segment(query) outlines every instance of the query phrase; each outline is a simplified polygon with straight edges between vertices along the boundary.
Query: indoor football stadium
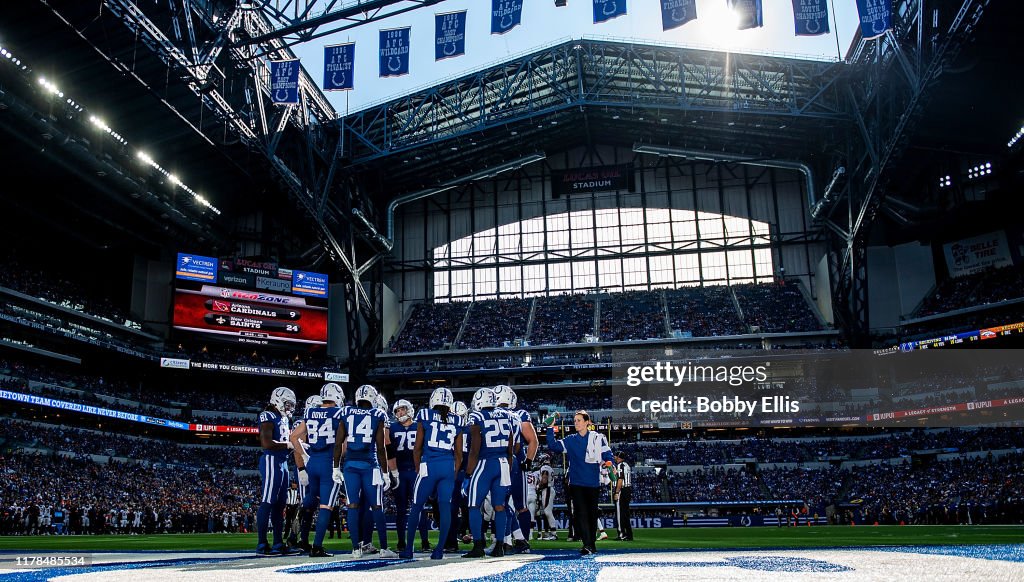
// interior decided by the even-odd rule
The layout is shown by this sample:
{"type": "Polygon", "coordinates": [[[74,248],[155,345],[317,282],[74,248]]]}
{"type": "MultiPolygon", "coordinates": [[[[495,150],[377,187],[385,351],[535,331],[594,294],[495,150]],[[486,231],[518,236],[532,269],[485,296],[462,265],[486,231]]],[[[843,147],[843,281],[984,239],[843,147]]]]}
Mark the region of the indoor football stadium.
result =
{"type": "Polygon", "coordinates": [[[1024,102],[1019,95],[1015,23],[1024,20],[1024,3],[1007,0],[15,0],[0,7],[0,154],[7,176],[0,244],[0,582],[363,580],[366,575],[433,581],[775,580],[1024,580],[1024,272],[1024,225],[1015,192],[1024,191],[1024,102]]]}

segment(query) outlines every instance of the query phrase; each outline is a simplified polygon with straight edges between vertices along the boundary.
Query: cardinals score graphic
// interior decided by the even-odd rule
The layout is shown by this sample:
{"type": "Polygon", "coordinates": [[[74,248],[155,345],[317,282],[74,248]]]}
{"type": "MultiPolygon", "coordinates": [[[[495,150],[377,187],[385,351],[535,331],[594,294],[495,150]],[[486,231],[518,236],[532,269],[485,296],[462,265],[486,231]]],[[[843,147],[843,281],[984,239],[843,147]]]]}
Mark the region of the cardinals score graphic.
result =
{"type": "Polygon", "coordinates": [[[327,334],[327,313],[324,309],[309,306],[266,304],[256,302],[240,301],[233,297],[211,297],[179,290],[175,293],[174,312],[174,328],[240,338],[260,337],[271,340],[312,344],[326,344],[327,334]]]}

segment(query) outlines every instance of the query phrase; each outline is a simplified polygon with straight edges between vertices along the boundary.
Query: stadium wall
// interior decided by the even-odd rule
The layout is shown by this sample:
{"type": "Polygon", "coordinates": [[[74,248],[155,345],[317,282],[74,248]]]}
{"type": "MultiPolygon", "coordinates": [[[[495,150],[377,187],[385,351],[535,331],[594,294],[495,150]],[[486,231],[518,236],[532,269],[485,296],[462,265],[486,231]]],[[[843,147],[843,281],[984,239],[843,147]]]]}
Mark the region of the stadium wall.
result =
{"type": "MultiPolygon", "coordinates": [[[[396,219],[396,246],[385,269],[385,282],[406,305],[433,298],[431,262],[433,249],[461,238],[490,229],[538,217],[591,209],[634,208],[687,210],[745,218],[768,223],[772,237],[772,259],[776,274],[782,269],[787,277],[797,277],[815,294],[815,267],[825,252],[823,239],[810,222],[803,176],[792,171],[727,164],[716,164],[636,154],[627,148],[597,147],[590,153],[580,148],[549,156],[544,161],[399,207],[396,219]],[[622,190],[553,197],[551,189],[551,170],[620,164],[633,164],[636,184],[635,193],[622,190]]],[[[720,251],[735,240],[716,242],[674,247],[676,254],[720,251]]]]}
{"type": "Polygon", "coordinates": [[[899,326],[901,316],[909,315],[920,303],[923,298],[936,284],[931,247],[912,242],[892,247],[884,246],[869,247],[867,254],[868,266],[869,306],[870,328],[875,329],[899,326]]]}

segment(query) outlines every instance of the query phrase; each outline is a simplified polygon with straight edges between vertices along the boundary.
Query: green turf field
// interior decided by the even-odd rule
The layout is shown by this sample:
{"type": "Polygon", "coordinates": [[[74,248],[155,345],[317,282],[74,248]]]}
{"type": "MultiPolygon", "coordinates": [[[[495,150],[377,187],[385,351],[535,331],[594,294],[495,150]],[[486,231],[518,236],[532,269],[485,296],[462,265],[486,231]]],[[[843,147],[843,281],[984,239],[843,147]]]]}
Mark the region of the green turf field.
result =
{"type": "MultiPolygon", "coordinates": [[[[819,526],[782,528],[717,528],[635,529],[635,542],[621,542],[609,540],[598,542],[598,549],[716,549],[739,548],[787,548],[895,545],[1006,544],[1024,544],[1024,526],[819,526]]],[[[247,551],[256,547],[255,534],[198,534],[176,535],[169,534],[150,536],[64,536],[0,537],[0,550],[81,550],[247,551]]],[[[579,543],[534,541],[534,549],[560,549],[579,548],[579,543]]],[[[325,539],[325,547],[330,551],[347,551],[351,547],[347,539],[325,539]]],[[[436,531],[431,534],[432,543],[436,543],[436,531]]],[[[391,538],[393,548],[396,535],[392,531],[391,538]]]]}

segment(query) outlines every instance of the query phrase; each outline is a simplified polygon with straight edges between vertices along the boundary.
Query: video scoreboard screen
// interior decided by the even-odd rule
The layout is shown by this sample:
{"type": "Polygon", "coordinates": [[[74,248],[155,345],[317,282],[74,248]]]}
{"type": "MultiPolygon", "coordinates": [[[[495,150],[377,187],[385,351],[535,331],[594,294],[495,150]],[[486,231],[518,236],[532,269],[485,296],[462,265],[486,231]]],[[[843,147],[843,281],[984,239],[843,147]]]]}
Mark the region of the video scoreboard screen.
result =
{"type": "Polygon", "coordinates": [[[242,259],[225,260],[179,253],[175,276],[173,326],[177,329],[215,335],[221,339],[260,345],[283,342],[322,345],[327,343],[327,303],[328,277],[324,274],[278,268],[276,264],[242,259]]]}

